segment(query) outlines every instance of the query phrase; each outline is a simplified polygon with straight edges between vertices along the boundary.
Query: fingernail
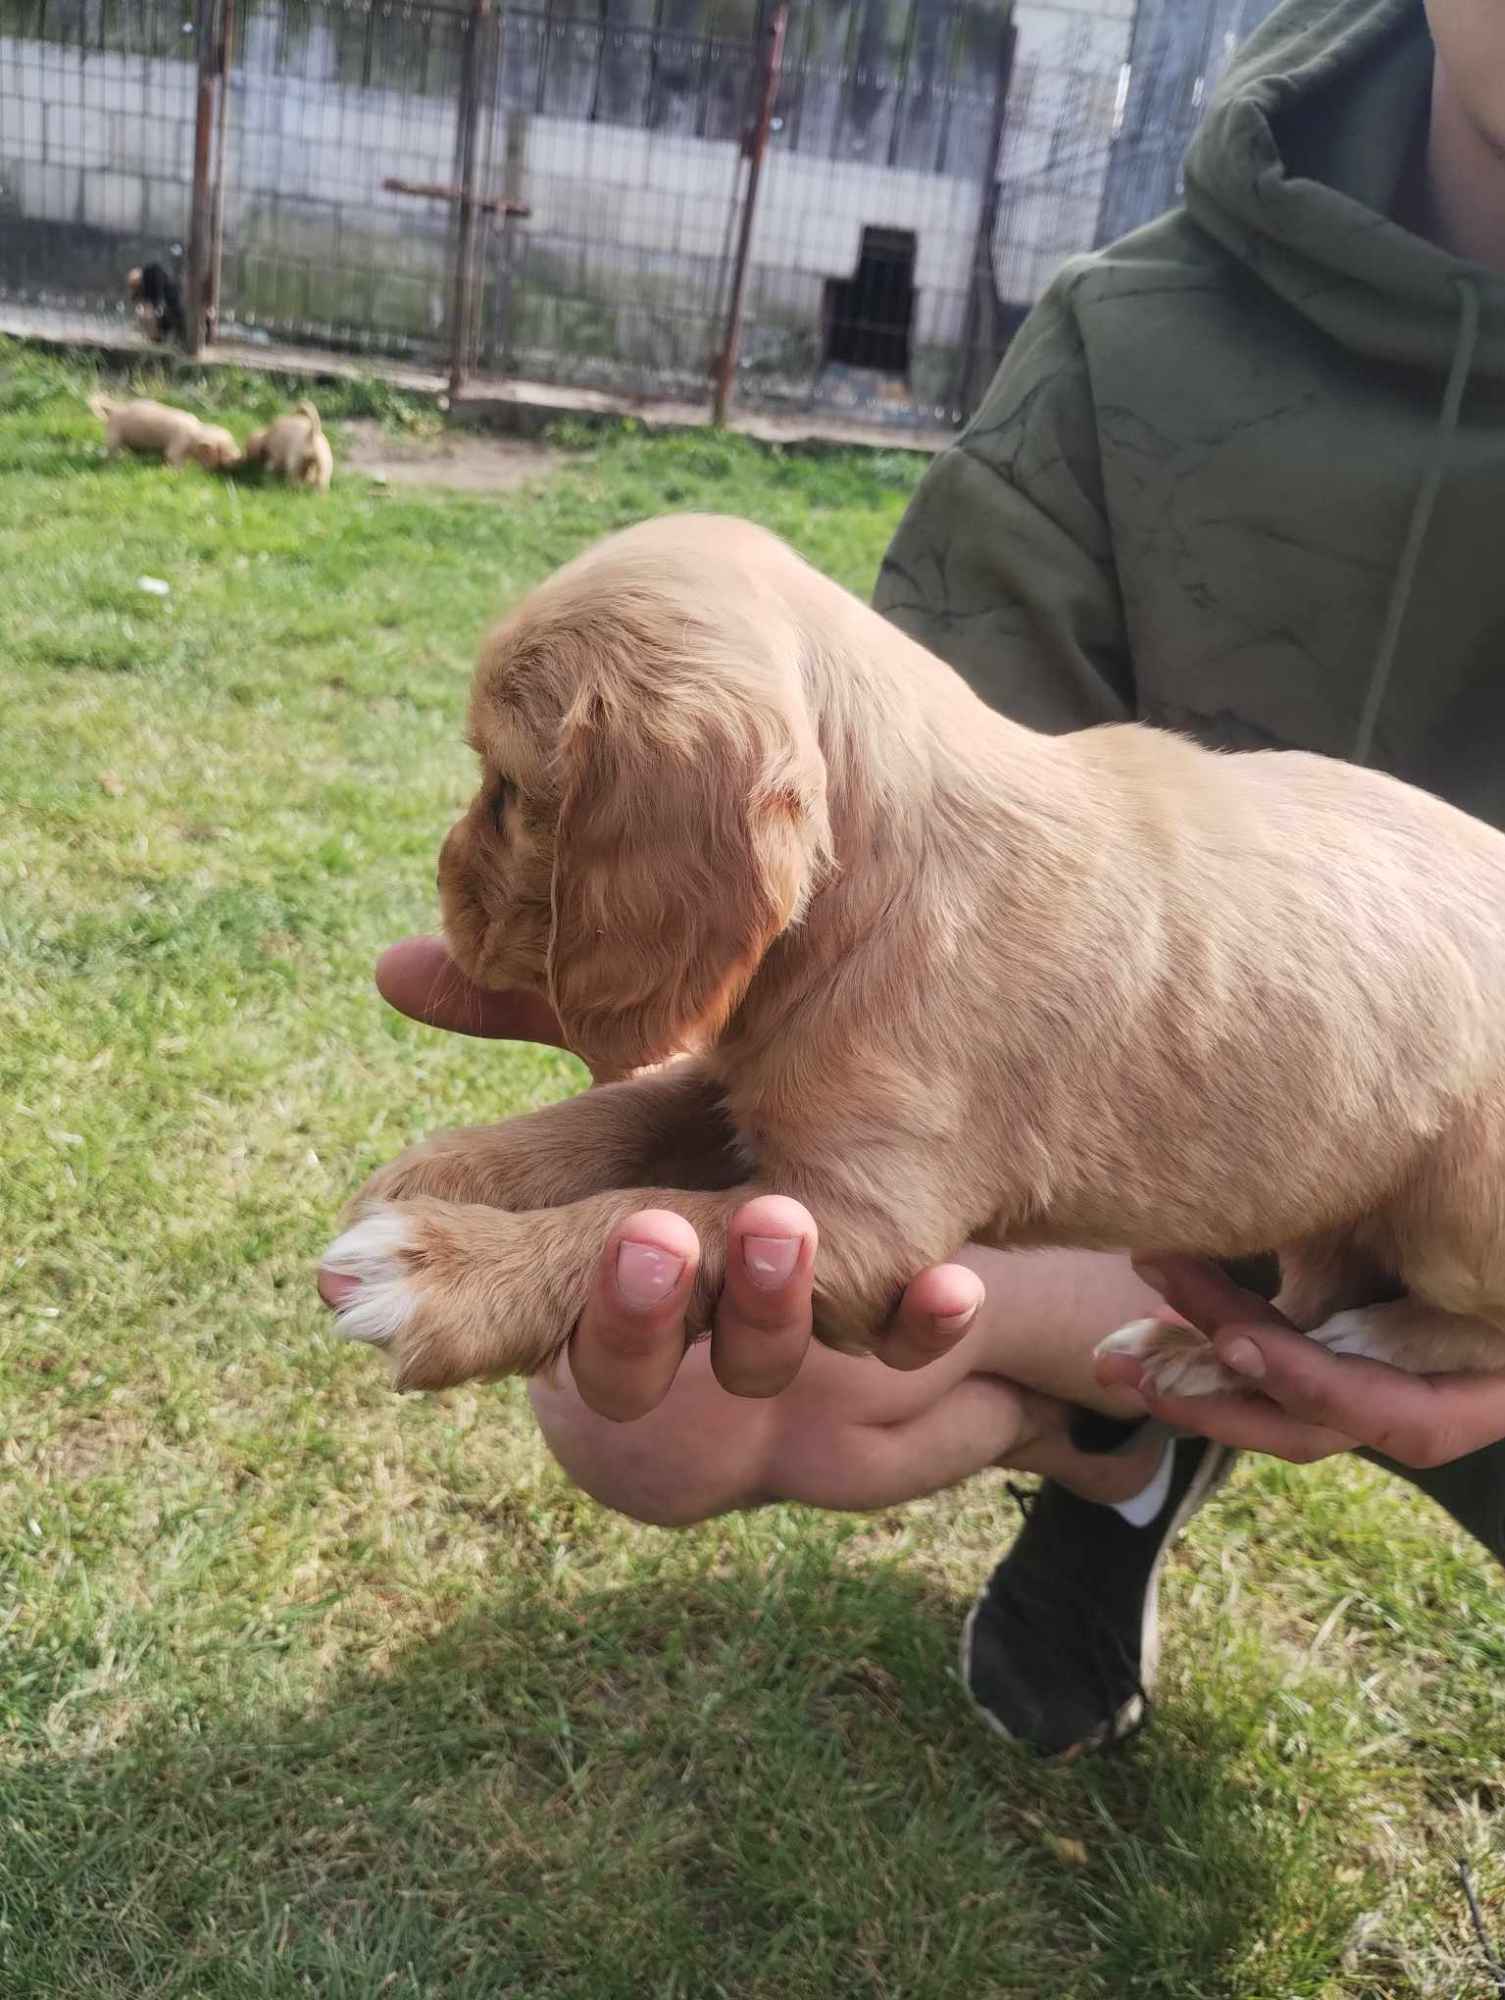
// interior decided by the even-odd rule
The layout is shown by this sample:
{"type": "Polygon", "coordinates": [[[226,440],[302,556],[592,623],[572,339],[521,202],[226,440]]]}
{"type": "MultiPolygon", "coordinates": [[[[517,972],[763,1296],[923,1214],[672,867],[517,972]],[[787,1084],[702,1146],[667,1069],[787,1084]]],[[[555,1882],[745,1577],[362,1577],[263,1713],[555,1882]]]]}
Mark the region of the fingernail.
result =
{"type": "Polygon", "coordinates": [[[762,1289],[773,1290],[788,1282],[794,1272],[799,1256],[801,1245],[800,1238],[757,1236],[748,1235],[742,1239],[743,1258],[747,1274],[752,1283],[762,1289]]]}
{"type": "Polygon", "coordinates": [[[1266,1372],[1265,1359],[1253,1340],[1240,1336],[1216,1344],[1216,1352],[1220,1361],[1235,1374],[1252,1379],[1262,1379],[1266,1372]]]}
{"type": "Polygon", "coordinates": [[[617,1269],[617,1286],[622,1301],[633,1310],[646,1310],[660,1304],[673,1292],[685,1268],[684,1259],[664,1250],[643,1243],[625,1242],[619,1246],[617,1269]]]}
{"type": "Polygon", "coordinates": [[[979,1309],[980,1301],[974,1301],[971,1305],[959,1312],[948,1316],[937,1316],[933,1323],[936,1329],[945,1334],[958,1334],[965,1330],[975,1319],[979,1309]]]}

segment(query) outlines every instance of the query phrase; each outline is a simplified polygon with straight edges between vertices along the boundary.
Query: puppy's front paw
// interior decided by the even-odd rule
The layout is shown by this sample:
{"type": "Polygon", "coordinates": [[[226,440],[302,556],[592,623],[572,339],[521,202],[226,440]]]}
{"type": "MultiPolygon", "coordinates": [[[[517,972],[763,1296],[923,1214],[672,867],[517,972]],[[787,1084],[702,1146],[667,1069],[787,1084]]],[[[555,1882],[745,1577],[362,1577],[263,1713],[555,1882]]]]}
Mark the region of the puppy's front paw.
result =
{"type": "Polygon", "coordinates": [[[1192,1397],[1216,1393],[1247,1392],[1250,1385],[1225,1369],[1217,1359],[1210,1342],[1197,1330],[1180,1323],[1148,1318],[1132,1322],[1106,1337],[1096,1348],[1096,1355],[1127,1354],[1141,1364],[1143,1385],[1157,1395],[1192,1397]]]}
{"type": "Polygon", "coordinates": [[[319,1293],[334,1310],[340,1334],[382,1348],[389,1358],[396,1388],[432,1390],[519,1371],[522,1360],[491,1310],[484,1248],[466,1225],[467,1211],[431,1201],[374,1204],[332,1244],[319,1265],[319,1293]]]}
{"type": "Polygon", "coordinates": [[[410,1281],[415,1230],[399,1211],[369,1205],[363,1217],[329,1245],[318,1267],[318,1296],[335,1311],[345,1340],[368,1340],[376,1349],[389,1347],[412,1317],[416,1295],[410,1281]]]}
{"type": "Polygon", "coordinates": [[[362,1219],[344,1231],[324,1255],[317,1274],[320,1296],[335,1311],[341,1336],[388,1348],[412,1319],[417,1301],[413,1261],[417,1233],[409,1219],[394,1207],[368,1204],[362,1219]]]}

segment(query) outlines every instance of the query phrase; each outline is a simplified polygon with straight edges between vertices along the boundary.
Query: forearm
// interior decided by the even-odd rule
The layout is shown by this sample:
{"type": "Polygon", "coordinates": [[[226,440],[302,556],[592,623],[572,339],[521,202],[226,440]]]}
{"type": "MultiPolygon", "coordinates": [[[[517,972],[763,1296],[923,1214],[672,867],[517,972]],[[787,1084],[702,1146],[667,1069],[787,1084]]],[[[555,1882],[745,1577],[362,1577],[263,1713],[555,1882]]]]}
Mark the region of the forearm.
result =
{"type": "Polygon", "coordinates": [[[1098,1383],[1094,1373],[1094,1347],[1109,1333],[1135,1319],[1164,1313],[1164,1301],[1135,1275],[1127,1255],[1070,1250],[1010,1252],[969,1244],[951,1261],[978,1274],[986,1288],[986,1299],[965,1345],[967,1366],[960,1372],[995,1375],[1042,1394],[1115,1416],[1139,1415],[1143,1407],[1136,1397],[1098,1383]]]}

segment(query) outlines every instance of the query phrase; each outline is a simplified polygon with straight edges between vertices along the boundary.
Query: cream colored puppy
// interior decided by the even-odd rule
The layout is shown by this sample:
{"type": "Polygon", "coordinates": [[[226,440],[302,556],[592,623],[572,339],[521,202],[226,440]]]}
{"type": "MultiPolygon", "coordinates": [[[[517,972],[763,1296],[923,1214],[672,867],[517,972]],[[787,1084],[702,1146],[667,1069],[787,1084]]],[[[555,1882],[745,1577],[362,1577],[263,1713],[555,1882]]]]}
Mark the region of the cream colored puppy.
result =
{"type": "MultiPolygon", "coordinates": [[[[400,1383],[420,1388],[547,1367],[571,1335],[610,1231],[635,1210],[667,1207],[692,1222],[702,1244],[689,1321],[705,1329],[722,1283],[728,1219],[753,1195],[781,1191],[805,1202],[817,1222],[816,1335],[841,1349],[867,1348],[908,1280],[967,1241],[1231,1257],[1278,1249],[1284,1313],[1328,1346],[1419,1372],[1505,1368],[1505,835],[1396,779],[1310,754],[1214,755],[1177,736],[1134,724],[1047,738],[990,712],[946,665],[748,523],[679,517],[633,526],[579,557],[528,597],[484,645],[469,710],[482,781],[439,857],[440,902],[454,960],[479,985],[546,993],[573,1047],[612,1083],[526,1117],[433,1139],[375,1175],[324,1265],[323,1287],[348,1334],[390,1347],[400,1383]]],[[[1209,1344],[1189,1329],[1147,1321],[1114,1336],[1162,1388],[1197,1394],[1226,1384],[1209,1344]]]]}
{"type": "Polygon", "coordinates": [[[248,437],[245,454],[249,462],[261,462],[275,475],[323,493],[328,491],[333,475],[333,455],[316,406],[305,400],[294,410],[248,437]]]}
{"type": "Polygon", "coordinates": [[[241,463],[242,454],[232,434],[221,426],[205,424],[191,413],[150,399],[119,402],[100,394],[89,398],[88,407],[105,428],[106,449],[113,455],[123,449],[160,456],[165,464],[176,469],[191,459],[208,470],[225,471],[241,463]]]}

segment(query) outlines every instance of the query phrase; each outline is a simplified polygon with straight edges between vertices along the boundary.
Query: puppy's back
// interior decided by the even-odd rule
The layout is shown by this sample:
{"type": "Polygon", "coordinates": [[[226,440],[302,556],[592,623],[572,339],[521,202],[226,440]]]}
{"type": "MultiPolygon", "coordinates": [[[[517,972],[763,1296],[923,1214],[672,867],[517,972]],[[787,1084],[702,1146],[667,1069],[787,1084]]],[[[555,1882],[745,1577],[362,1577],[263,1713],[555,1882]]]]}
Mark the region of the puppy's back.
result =
{"type": "Polygon", "coordinates": [[[103,395],[89,397],[89,409],[106,427],[107,440],[112,445],[148,451],[162,450],[174,439],[200,428],[199,420],[190,413],[151,399],[140,398],[119,402],[103,395]]]}

